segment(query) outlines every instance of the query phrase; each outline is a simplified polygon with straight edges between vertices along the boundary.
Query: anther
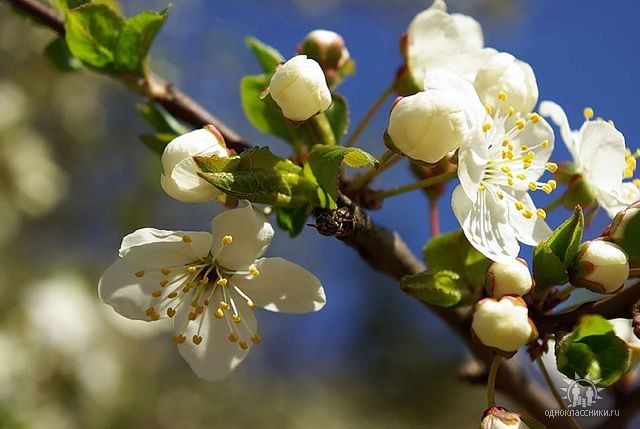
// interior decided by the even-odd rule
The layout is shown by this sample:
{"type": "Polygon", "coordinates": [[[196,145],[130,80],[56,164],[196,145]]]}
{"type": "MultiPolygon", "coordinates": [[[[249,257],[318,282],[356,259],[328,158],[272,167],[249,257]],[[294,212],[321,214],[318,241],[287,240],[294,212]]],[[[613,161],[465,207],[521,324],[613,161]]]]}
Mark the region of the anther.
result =
{"type": "Polygon", "coordinates": [[[585,120],[589,120],[593,118],[594,114],[594,113],[593,109],[589,107],[585,107],[583,111],[583,113],[585,120]]]}
{"type": "Polygon", "coordinates": [[[221,309],[228,311],[230,309],[230,305],[224,301],[220,301],[220,303],[219,304],[221,309]]]}
{"type": "Polygon", "coordinates": [[[141,278],[145,275],[145,271],[143,270],[141,271],[139,271],[135,273],[135,276],[139,278],[141,278]]]}
{"type": "Polygon", "coordinates": [[[190,266],[187,268],[187,272],[190,274],[195,274],[197,271],[197,267],[195,266],[190,266]]]}
{"type": "Polygon", "coordinates": [[[537,189],[537,184],[534,182],[529,182],[528,185],[529,190],[533,192],[534,191],[537,189]]]}
{"type": "Polygon", "coordinates": [[[500,91],[498,94],[498,99],[502,101],[505,101],[507,98],[507,93],[503,91],[500,91]]]}
{"type": "Polygon", "coordinates": [[[530,149],[529,148],[527,145],[522,145],[521,148],[522,151],[526,151],[530,149]]]}
{"type": "Polygon", "coordinates": [[[222,319],[224,316],[224,314],[221,308],[218,308],[214,313],[215,318],[220,319],[222,319]]]}
{"type": "Polygon", "coordinates": [[[526,175],[523,173],[519,173],[517,176],[517,178],[521,180],[525,180],[526,179],[526,175]]]}
{"type": "Polygon", "coordinates": [[[192,241],[191,237],[190,236],[185,234],[185,235],[182,236],[182,241],[185,243],[191,243],[192,241]]]}
{"type": "Polygon", "coordinates": [[[162,295],[162,291],[161,290],[157,290],[152,292],[152,296],[156,298],[160,297],[162,295]]]}
{"type": "Polygon", "coordinates": [[[556,180],[550,179],[547,183],[554,191],[557,187],[557,183],[556,180]]]}
{"type": "Polygon", "coordinates": [[[515,108],[511,106],[510,106],[508,110],[508,116],[511,117],[515,114],[515,108]]]}
{"type": "Polygon", "coordinates": [[[181,344],[185,342],[186,338],[184,335],[176,335],[172,337],[174,344],[179,345],[177,344],[181,344]]]}
{"type": "Polygon", "coordinates": [[[238,344],[241,349],[243,350],[247,350],[248,348],[248,346],[246,342],[242,341],[241,340],[238,344]]]}
{"type": "Polygon", "coordinates": [[[493,110],[492,106],[488,103],[486,103],[485,106],[486,111],[488,115],[492,115],[493,110]]]}
{"type": "Polygon", "coordinates": [[[209,278],[207,277],[205,277],[200,280],[200,283],[204,285],[208,284],[209,280],[209,278]]]}
{"type": "Polygon", "coordinates": [[[190,312],[188,316],[188,319],[192,321],[196,320],[197,316],[198,316],[197,313],[193,312],[190,312]]]}
{"type": "Polygon", "coordinates": [[[250,274],[254,277],[258,277],[260,274],[259,270],[255,267],[251,267],[249,270],[250,274]]]}
{"type": "Polygon", "coordinates": [[[238,341],[239,337],[238,339],[238,335],[233,332],[229,334],[227,338],[228,338],[229,341],[234,342],[238,341]]]}
{"type": "Polygon", "coordinates": [[[195,310],[196,314],[200,315],[201,314],[204,312],[204,307],[202,306],[197,306],[195,310]]]}
{"type": "Polygon", "coordinates": [[[256,334],[251,337],[251,341],[255,344],[262,342],[262,337],[258,334],[256,334]]]}
{"type": "Polygon", "coordinates": [[[502,143],[502,146],[505,147],[510,143],[509,139],[504,139],[502,143]]]}
{"type": "Polygon", "coordinates": [[[177,297],[178,295],[178,293],[176,292],[171,292],[168,296],[169,299],[173,299],[177,297]]]}
{"type": "Polygon", "coordinates": [[[221,278],[217,280],[216,284],[219,286],[226,286],[228,284],[228,280],[225,278],[221,278]]]}
{"type": "Polygon", "coordinates": [[[238,314],[234,314],[233,316],[232,314],[232,318],[233,322],[238,323],[239,323],[243,320],[241,318],[238,314]]]}
{"type": "Polygon", "coordinates": [[[515,201],[515,203],[514,203],[517,210],[522,210],[524,208],[524,204],[520,201],[515,201]]]}
{"type": "Polygon", "coordinates": [[[541,187],[541,189],[547,194],[551,194],[551,193],[553,190],[552,186],[548,184],[546,184],[541,187]]]}
{"type": "Polygon", "coordinates": [[[199,345],[202,341],[202,337],[197,335],[194,335],[192,338],[192,340],[195,345],[199,345]]]}
{"type": "Polygon", "coordinates": [[[529,117],[529,118],[532,123],[535,123],[539,122],[540,118],[540,116],[536,113],[531,113],[529,117]]]}
{"type": "Polygon", "coordinates": [[[163,288],[167,286],[169,282],[167,279],[164,279],[159,282],[160,286],[161,287],[163,288]]]}
{"type": "Polygon", "coordinates": [[[166,312],[167,316],[171,318],[172,317],[176,314],[176,310],[170,307],[169,307],[166,312]]]}
{"type": "Polygon", "coordinates": [[[549,172],[554,173],[558,170],[558,166],[557,164],[552,162],[547,162],[549,163],[546,163],[545,167],[549,172]]]}
{"type": "Polygon", "coordinates": [[[256,306],[256,304],[251,300],[247,300],[247,305],[251,308],[255,308],[256,306]]]}
{"type": "Polygon", "coordinates": [[[481,183],[480,183],[478,188],[480,192],[481,191],[485,191],[486,189],[485,185],[481,183]]]}
{"type": "Polygon", "coordinates": [[[491,129],[491,124],[489,123],[484,123],[482,127],[483,132],[486,132],[491,129]]]}
{"type": "Polygon", "coordinates": [[[539,218],[543,220],[545,219],[547,215],[544,209],[540,208],[538,209],[537,209],[536,213],[538,217],[539,218]]]}
{"type": "Polygon", "coordinates": [[[519,129],[521,130],[525,128],[526,124],[526,123],[523,119],[519,119],[515,121],[515,126],[519,129]]]}
{"type": "Polygon", "coordinates": [[[233,241],[233,237],[230,235],[225,235],[222,239],[222,241],[221,241],[223,245],[227,245],[232,243],[233,241]]]}
{"type": "Polygon", "coordinates": [[[533,212],[531,210],[527,209],[525,209],[522,213],[523,216],[527,219],[531,219],[533,216],[533,212]]]}
{"type": "Polygon", "coordinates": [[[545,149],[549,147],[549,141],[546,139],[541,142],[541,146],[544,150],[545,149]]]}
{"type": "Polygon", "coordinates": [[[171,273],[171,269],[167,268],[161,268],[160,272],[164,275],[166,276],[170,274],[171,273]]]}

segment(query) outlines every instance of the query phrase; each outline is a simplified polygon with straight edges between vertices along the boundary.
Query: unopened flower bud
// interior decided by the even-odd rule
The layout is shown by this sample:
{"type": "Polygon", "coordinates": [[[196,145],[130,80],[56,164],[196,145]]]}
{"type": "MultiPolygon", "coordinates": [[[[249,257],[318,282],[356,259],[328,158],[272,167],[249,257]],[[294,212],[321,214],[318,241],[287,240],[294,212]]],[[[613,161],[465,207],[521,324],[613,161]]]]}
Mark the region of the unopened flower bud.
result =
{"type": "Polygon", "coordinates": [[[480,429],[524,429],[528,427],[522,422],[520,417],[517,413],[513,413],[501,407],[495,407],[495,406],[486,410],[480,425],[480,429]]]}
{"type": "Polygon", "coordinates": [[[537,102],[538,96],[538,89],[535,76],[531,67],[526,63],[517,59],[510,54],[502,52],[494,54],[478,72],[475,81],[475,86],[482,101],[494,106],[503,102],[508,106],[512,106],[517,112],[530,113],[537,102]],[[497,95],[502,92],[508,96],[504,101],[499,101],[497,95]]]}
{"type": "Polygon", "coordinates": [[[639,221],[635,220],[640,214],[640,201],[631,205],[617,214],[614,219],[609,230],[609,236],[614,242],[624,248],[626,239],[625,238],[628,234],[627,228],[630,224],[632,220],[639,221]]]}
{"type": "Polygon", "coordinates": [[[309,33],[298,47],[297,53],[305,55],[309,58],[318,62],[323,70],[329,84],[337,83],[344,68],[352,66],[349,52],[345,45],[344,39],[338,33],[327,30],[318,29],[309,33]]]}
{"type": "Polygon", "coordinates": [[[457,94],[451,92],[432,89],[402,98],[394,106],[391,112],[388,129],[388,133],[396,147],[404,154],[411,158],[428,163],[435,163],[462,144],[469,130],[469,125],[466,114],[462,108],[463,102],[457,94]]]}
{"type": "Polygon", "coordinates": [[[282,110],[284,116],[293,121],[304,121],[315,115],[328,109],[332,101],[331,95],[322,70],[319,64],[314,60],[308,59],[306,55],[298,55],[279,66],[270,81],[270,93],[273,99],[282,110]]]}
{"type": "Polygon", "coordinates": [[[505,295],[511,295],[524,296],[533,288],[533,280],[525,261],[518,258],[506,263],[492,262],[488,268],[486,275],[486,288],[488,293],[495,298],[500,298],[505,295]]]}
{"type": "Polygon", "coordinates": [[[571,284],[577,287],[583,287],[595,292],[602,293],[613,293],[620,289],[629,275],[629,262],[628,257],[624,250],[614,243],[602,240],[594,240],[583,243],[579,249],[575,260],[569,271],[571,284]]]}
{"type": "Polygon", "coordinates": [[[209,125],[207,127],[187,133],[172,140],[166,147],[162,155],[163,174],[161,176],[161,186],[168,195],[178,200],[186,202],[208,202],[213,200],[221,193],[216,188],[201,178],[196,174],[199,170],[193,158],[195,156],[209,156],[216,155],[220,157],[227,157],[228,153],[222,135],[213,126],[209,125]]]}
{"type": "Polygon", "coordinates": [[[535,338],[537,334],[528,315],[528,309],[524,300],[520,297],[504,296],[498,300],[491,298],[482,299],[476,304],[471,327],[476,337],[485,345],[509,353],[515,351],[535,338]]]}

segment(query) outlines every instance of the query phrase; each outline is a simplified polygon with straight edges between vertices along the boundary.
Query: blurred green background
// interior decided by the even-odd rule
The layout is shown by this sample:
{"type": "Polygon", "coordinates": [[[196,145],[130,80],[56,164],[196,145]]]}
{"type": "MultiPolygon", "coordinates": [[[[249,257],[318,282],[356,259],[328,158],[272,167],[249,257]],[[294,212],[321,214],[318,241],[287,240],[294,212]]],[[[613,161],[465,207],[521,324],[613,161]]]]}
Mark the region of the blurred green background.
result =
{"type": "MultiPolygon", "coordinates": [[[[119,84],[86,71],[61,74],[41,55],[44,47],[53,37],[52,32],[31,25],[0,1],[0,428],[425,428],[475,427],[484,408],[484,386],[470,386],[457,379],[456,370],[468,359],[462,344],[418,303],[402,295],[392,280],[372,272],[354,253],[335,240],[323,238],[309,228],[295,241],[278,232],[269,254],[286,257],[310,269],[324,282],[329,304],[319,313],[295,316],[259,312],[258,319],[265,340],[226,381],[211,383],[198,380],[173,348],[167,325],[122,320],[96,298],[97,279],[116,257],[121,237],[140,227],[204,230],[219,206],[183,204],[170,199],[159,187],[160,160],[139,143],[138,136],[151,131],[135,112],[136,99],[119,84]]],[[[269,144],[282,155],[288,154],[285,145],[258,134],[244,119],[237,91],[241,76],[259,71],[242,41],[249,33],[277,47],[287,57],[294,54],[295,44],[314,28],[334,29],[344,35],[358,70],[341,88],[351,103],[353,122],[360,119],[379,91],[388,85],[401,61],[397,48],[398,38],[413,16],[429,4],[421,1],[324,0],[287,0],[234,2],[186,0],[174,3],[170,17],[153,48],[152,65],[156,71],[185,90],[254,144],[269,144]]],[[[631,91],[610,95],[618,88],[637,75],[639,55],[623,57],[622,52],[638,52],[637,44],[627,40],[638,5],[630,0],[616,10],[562,5],[549,0],[532,7],[531,3],[492,0],[452,1],[449,9],[475,15],[484,26],[488,45],[512,52],[535,66],[542,95],[563,103],[575,128],[583,105],[605,106],[604,116],[613,118],[628,140],[639,135],[632,127],[640,105],[631,103],[631,91]],[[605,33],[619,37],[620,65],[602,61],[616,54],[601,36],[605,33]],[[577,22],[584,29],[597,22],[599,30],[590,35],[572,31],[577,22]]],[[[428,238],[424,196],[418,193],[391,200],[375,218],[400,230],[417,253],[428,238]]],[[[362,139],[363,147],[379,156],[383,151],[380,139],[388,109],[383,109],[362,139]]],[[[160,11],[166,4],[159,0],[124,1],[122,6],[129,15],[149,7],[160,11]]],[[[403,184],[412,178],[404,168],[384,174],[380,187],[403,184]]],[[[444,230],[456,226],[446,202],[442,204],[444,230]]],[[[601,215],[591,233],[607,222],[601,215]]]]}

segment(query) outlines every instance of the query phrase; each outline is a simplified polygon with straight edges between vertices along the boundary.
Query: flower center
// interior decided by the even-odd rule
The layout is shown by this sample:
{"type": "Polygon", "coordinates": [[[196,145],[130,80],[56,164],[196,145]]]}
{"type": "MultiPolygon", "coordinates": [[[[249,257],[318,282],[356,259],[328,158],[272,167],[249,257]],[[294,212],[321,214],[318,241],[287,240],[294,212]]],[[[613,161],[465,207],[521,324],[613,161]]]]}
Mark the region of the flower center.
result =
{"type": "MultiPolygon", "coordinates": [[[[190,323],[197,324],[197,329],[191,340],[196,346],[202,342],[202,326],[206,317],[211,317],[217,320],[213,323],[224,323],[229,333],[227,337],[229,341],[237,343],[242,350],[247,350],[250,342],[256,344],[262,341],[261,336],[242,318],[238,307],[240,297],[252,311],[256,304],[233,281],[233,276],[237,275],[257,277],[260,273],[254,265],[245,271],[233,270],[221,266],[215,261],[219,253],[203,258],[195,257],[194,261],[180,266],[160,268],[161,279],[156,290],[150,293],[156,303],[145,311],[150,320],[159,320],[161,313],[172,319],[181,306],[189,306],[180,310],[189,312],[182,327],[177,327],[173,340],[176,345],[186,342],[185,333],[190,323]]],[[[222,245],[217,252],[234,241],[232,235],[225,235],[222,239],[222,245]]],[[[184,235],[181,241],[189,247],[193,241],[189,235],[184,235]]],[[[136,277],[144,277],[145,271],[135,272],[136,277]]]]}
{"type": "MultiPolygon", "coordinates": [[[[521,133],[529,127],[537,126],[541,118],[537,113],[530,113],[526,119],[517,117],[514,107],[506,106],[507,94],[502,90],[498,94],[498,104],[495,108],[490,104],[485,105],[487,113],[487,120],[482,127],[484,141],[488,148],[488,157],[483,176],[479,185],[479,191],[489,191],[494,193],[497,198],[513,204],[523,217],[530,219],[535,215],[542,219],[546,218],[546,212],[542,209],[537,209],[535,213],[512,195],[512,191],[532,191],[541,190],[549,195],[558,185],[554,179],[544,182],[537,181],[540,175],[540,168],[531,170],[532,165],[537,164],[535,159],[544,156],[540,153],[550,146],[549,140],[535,141],[528,144],[524,142],[521,133]],[[493,122],[489,122],[489,116],[495,111],[493,122]]],[[[550,162],[546,162],[544,168],[553,174],[558,168],[557,164],[550,162]]]]}

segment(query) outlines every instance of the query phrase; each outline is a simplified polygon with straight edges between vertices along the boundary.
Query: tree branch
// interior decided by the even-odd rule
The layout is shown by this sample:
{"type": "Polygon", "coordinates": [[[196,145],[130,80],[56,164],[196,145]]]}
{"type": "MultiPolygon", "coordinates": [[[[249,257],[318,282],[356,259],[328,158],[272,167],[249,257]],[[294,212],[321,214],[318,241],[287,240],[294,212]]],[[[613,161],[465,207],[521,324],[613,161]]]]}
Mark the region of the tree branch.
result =
{"type": "MultiPolygon", "coordinates": [[[[406,275],[415,274],[424,270],[424,265],[410,250],[398,233],[377,225],[373,222],[365,211],[345,197],[341,195],[340,206],[351,214],[352,229],[346,234],[327,234],[336,236],[357,251],[364,260],[374,269],[385,273],[394,279],[399,280],[406,275]]],[[[116,76],[120,81],[139,94],[161,104],[164,108],[176,117],[196,127],[212,124],[220,130],[229,147],[239,151],[250,146],[240,136],[177,88],[150,72],[146,79],[124,75],[116,76]]],[[[549,395],[542,390],[541,386],[526,376],[526,371],[513,359],[503,364],[498,374],[497,388],[541,421],[553,426],[560,425],[560,421],[551,421],[545,417],[544,411],[555,407],[549,395]]],[[[463,340],[476,359],[487,368],[492,360],[493,354],[489,349],[472,340],[470,333],[470,310],[451,310],[438,307],[427,306],[463,340]]],[[[55,10],[36,0],[4,0],[19,10],[31,16],[37,21],[49,27],[60,35],[64,35],[64,22],[62,16],[55,10]]]]}

